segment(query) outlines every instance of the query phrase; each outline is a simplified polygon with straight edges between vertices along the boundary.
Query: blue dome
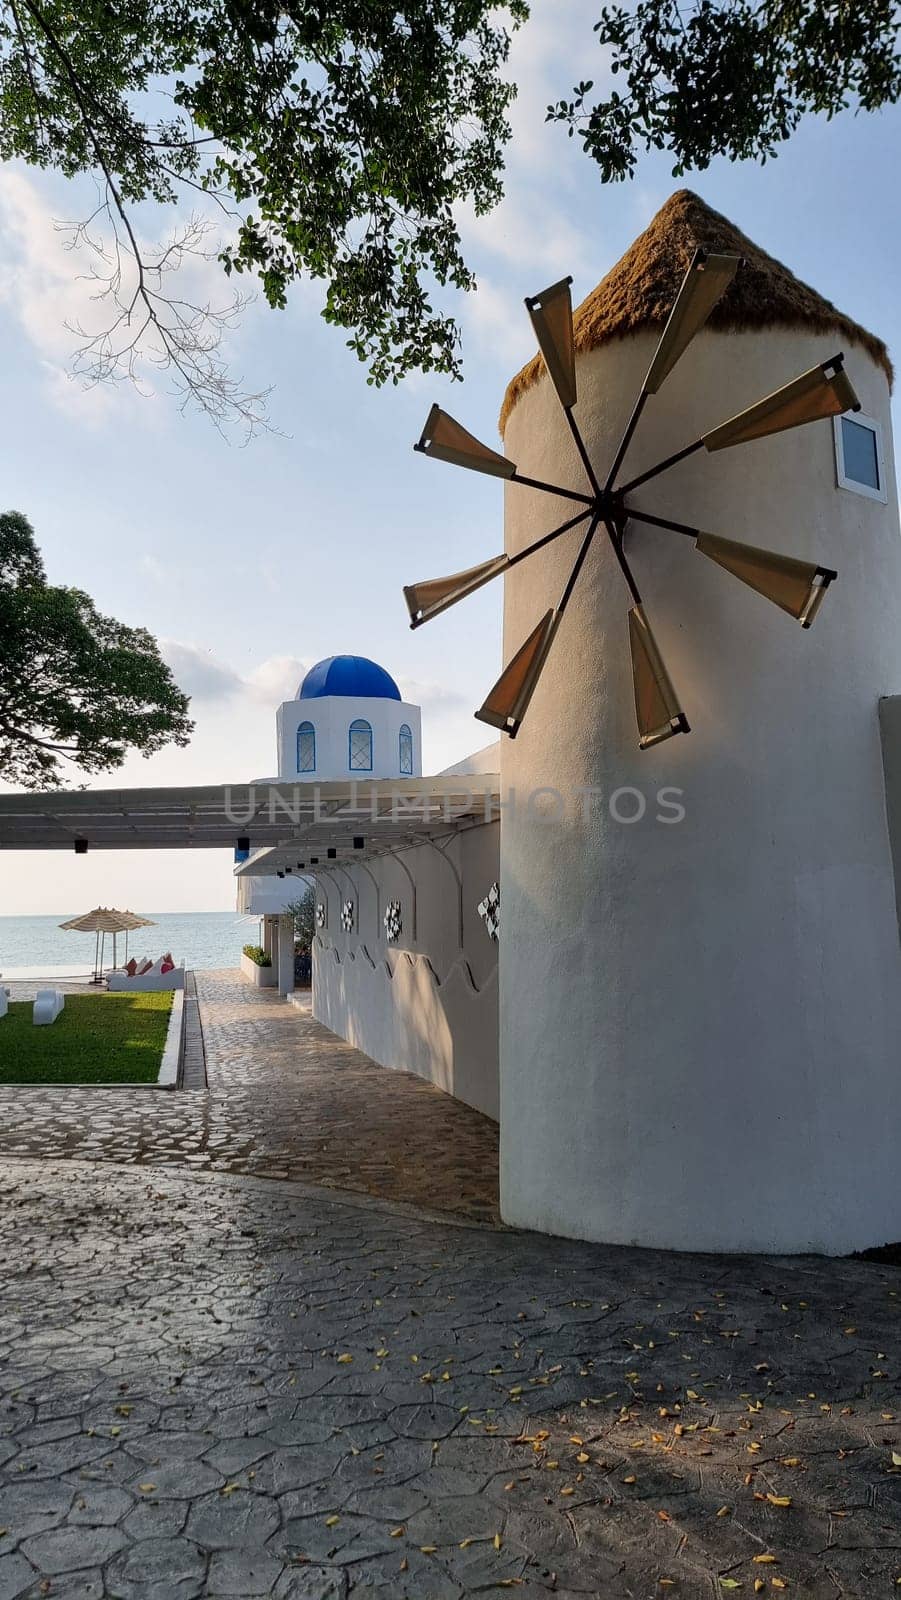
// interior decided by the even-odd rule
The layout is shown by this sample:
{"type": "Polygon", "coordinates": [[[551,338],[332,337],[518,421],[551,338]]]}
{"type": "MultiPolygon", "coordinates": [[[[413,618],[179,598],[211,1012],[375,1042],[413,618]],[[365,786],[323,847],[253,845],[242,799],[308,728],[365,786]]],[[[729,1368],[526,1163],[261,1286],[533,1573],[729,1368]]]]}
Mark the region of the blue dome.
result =
{"type": "Polygon", "coordinates": [[[330,696],[341,696],[363,698],[382,698],[401,701],[401,694],[392,677],[380,666],[367,658],[349,655],[339,655],[320,661],[308,671],[299,688],[297,698],[302,700],[330,696]]]}

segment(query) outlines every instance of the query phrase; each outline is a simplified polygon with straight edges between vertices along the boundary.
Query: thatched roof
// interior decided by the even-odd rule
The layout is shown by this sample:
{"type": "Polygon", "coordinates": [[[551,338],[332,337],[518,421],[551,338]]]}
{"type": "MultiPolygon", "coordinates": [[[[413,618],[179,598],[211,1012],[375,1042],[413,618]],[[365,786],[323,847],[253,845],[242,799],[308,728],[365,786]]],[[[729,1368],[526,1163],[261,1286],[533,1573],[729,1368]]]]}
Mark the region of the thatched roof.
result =
{"type": "MultiPolygon", "coordinates": [[[[709,327],[732,331],[781,326],[838,334],[852,343],[862,346],[893,382],[892,365],[884,342],[857,324],[746,237],[739,229],[686,188],[674,194],[617,264],[575,311],[574,320],[576,352],[585,352],[610,340],[645,328],[662,327],[696,248],[743,255],[745,262],[710,318],[709,327]]],[[[538,354],[513,379],[507,389],[500,417],[501,433],[518,398],[535,384],[545,367],[538,354]]]]}

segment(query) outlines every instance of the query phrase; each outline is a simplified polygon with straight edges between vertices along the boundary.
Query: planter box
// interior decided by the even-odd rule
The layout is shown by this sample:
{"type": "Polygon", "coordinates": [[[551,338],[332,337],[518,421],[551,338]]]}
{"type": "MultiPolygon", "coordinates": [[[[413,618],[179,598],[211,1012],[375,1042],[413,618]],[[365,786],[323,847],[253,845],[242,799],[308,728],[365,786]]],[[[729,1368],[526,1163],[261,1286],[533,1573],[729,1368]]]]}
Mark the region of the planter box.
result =
{"type": "Polygon", "coordinates": [[[275,965],[264,967],[259,966],[242,952],[240,959],[240,969],[244,977],[251,983],[258,987],[277,987],[278,981],[277,969],[275,965]]]}

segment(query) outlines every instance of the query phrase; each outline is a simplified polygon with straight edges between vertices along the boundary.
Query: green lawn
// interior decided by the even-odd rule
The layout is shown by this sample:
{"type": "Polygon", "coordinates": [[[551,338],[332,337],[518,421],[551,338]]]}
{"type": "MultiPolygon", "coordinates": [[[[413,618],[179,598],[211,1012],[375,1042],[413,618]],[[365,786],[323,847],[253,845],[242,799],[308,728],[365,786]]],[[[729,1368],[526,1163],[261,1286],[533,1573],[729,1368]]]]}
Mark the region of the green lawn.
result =
{"type": "Polygon", "coordinates": [[[10,1002],[7,1016],[0,1019],[0,1083],[99,1083],[154,1082],[157,1078],[166,1038],[172,1002],[171,991],[125,995],[66,995],[64,1009],[53,1025],[34,1027],[32,1002],[10,1002]]]}

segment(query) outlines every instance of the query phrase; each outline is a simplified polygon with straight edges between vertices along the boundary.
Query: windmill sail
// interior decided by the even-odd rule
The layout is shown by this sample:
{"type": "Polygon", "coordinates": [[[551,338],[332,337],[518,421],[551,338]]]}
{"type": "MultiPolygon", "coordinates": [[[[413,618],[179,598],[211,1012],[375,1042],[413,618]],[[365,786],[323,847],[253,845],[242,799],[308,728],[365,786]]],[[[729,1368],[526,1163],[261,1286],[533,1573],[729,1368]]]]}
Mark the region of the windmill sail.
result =
{"type": "Polygon", "coordinates": [[[648,748],[680,732],[690,732],[689,725],[679,705],[677,697],[641,605],[629,610],[629,628],[636,712],[639,730],[639,748],[648,748]]]}
{"type": "Polygon", "coordinates": [[[742,256],[708,254],[698,250],[689,267],[663,332],[644,385],[645,393],[656,394],[695,336],[705,324],[714,308],[731,283],[742,261],[742,256]]]}
{"type": "Polygon", "coordinates": [[[559,613],[549,610],[514,656],[476,714],[477,718],[515,737],[535,689],[559,622],[559,613]]]}
{"type": "Polygon", "coordinates": [[[436,616],[504,571],[510,563],[508,555],[500,555],[471,568],[449,576],[404,587],[404,593],[411,619],[411,625],[415,627],[436,616]]]}
{"type": "Polygon", "coordinates": [[[535,296],[527,298],[525,303],[547,368],[562,405],[567,410],[574,406],[577,398],[574,339],[571,293],[572,277],[568,277],[535,296]]]}
{"type": "Polygon", "coordinates": [[[802,623],[805,628],[811,625],[829,585],[837,576],[836,571],[767,550],[707,534],[700,534],[695,548],[802,623]]]}
{"type": "Polygon", "coordinates": [[[417,448],[429,456],[495,476],[511,478],[516,470],[515,464],[499,453],[486,446],[436,404],[432,406],[417,448]]]}
{"type": "Polygon", "coordinates": [[[704,436],[703,443],[708,451],[718,450],[837,415],[849,410],[860,410],[860,402],[843,368],[841,356],[808,371],[746,410],[738,414],[704,436]]]}

